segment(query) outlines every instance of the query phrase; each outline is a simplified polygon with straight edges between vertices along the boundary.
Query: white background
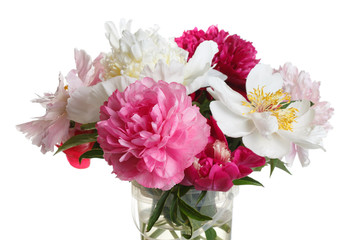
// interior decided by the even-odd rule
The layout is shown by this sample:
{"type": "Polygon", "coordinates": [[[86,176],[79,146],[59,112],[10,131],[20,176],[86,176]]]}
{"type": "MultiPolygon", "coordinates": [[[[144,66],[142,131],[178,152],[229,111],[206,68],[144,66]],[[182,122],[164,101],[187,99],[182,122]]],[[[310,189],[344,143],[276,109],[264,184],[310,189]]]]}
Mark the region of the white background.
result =
{"type": "Polygon", "coordinates": [[[130,184],[117,180],[104,160],[95,159],[87,170],[78,170],[71,167],[63,155],[41,154],[40,150],[15,129],[15,125],[45,114],[39,105],[29,102],[39,94],[56,91],[58,72],[65,74],[74,67],[73,52],[74,47],[85,49],[94,59],[100,51],[108,52],[110,48],[104,34],[103,23],[109,20],[117,22],[122,18],[134,19],[134,29],[151,27],[154,23],[160,25],[160,32],[164,37],[180,36],[184,30],[192,29],[196,26],[203,29],[213,24],[254,43],[262,62],[276,67],[290,61],[300,69],[309,72],[313,80],[321,81],[322,99],[329,101],[336,110],[331,122],[334,127],[325,141],[327,152],[311,151],[311,166],[303,169],[298,162],[291,169],[293,176],[277,170],[270,179],[267,171],[252,176],[262,181],[266,188],[245,186],[235,200],[233,227],[233,240],[286,239],[360,239],[359,174],[360,161],[359,146],[359,69],[360,65],[359,8],[354,1],[246,1],[161,1],[43,1],[27,1],[14,1],[0,4],[1,117],[0,204],[0,239],[8,240],[33,239],[43,240],[54,239],[80,240],[85,239],[123,240],[140,239],[131,216],[130,184]]]}

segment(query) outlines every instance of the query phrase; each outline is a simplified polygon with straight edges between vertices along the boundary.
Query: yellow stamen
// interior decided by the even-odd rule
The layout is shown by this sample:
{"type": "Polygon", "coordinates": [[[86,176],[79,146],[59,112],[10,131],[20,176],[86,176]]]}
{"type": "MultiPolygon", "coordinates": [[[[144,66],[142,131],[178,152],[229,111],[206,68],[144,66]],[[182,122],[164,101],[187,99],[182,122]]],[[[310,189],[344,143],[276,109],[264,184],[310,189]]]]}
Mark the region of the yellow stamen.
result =
{"type": "Polygon", "coordinates": [[[290,103],[291,97],[288,93],[284,92],[280,89],[274,93],[264,93],[264,87],[260,88],[259,87],[248,94],[247,96],[250,102],[243,101],[242,105],[249,107],[252,110],[248,113],[261,112],[271,112],[272,116],[276,117],[278,121],[279,129],[292,131],[293,130],[292,126],[293,122],[296,122],[296,112],[299,110],[293,107],[289,108],[281,108],[286,104],[290,103]]]}
{"type": "Polygon", "coordinates": [[[65,85],[64,88],[66,90],[68,90],[68,85],[65,85]]]}

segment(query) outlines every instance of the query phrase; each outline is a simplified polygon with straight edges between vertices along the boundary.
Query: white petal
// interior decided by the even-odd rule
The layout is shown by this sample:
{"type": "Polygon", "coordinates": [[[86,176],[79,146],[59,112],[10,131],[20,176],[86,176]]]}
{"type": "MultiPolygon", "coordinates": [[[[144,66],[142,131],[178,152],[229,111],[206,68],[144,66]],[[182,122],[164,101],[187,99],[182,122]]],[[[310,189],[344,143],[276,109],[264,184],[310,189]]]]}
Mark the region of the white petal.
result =
{"type": "Polygon", "coordinates": [[[258,113],[260,112],[256,112],[249,114],[249,115],[254,122],[255,125],[258,131],[265,137],[278,131],[278,121],[276,117],[271,115],[271,112],[264,112],[258,113]]]}
{"type": "Polygon", "coordinates": [[[296,145],[292,143],[291,144],[291,148],[289,152],[285,157],[285,160],[288,167],[291,167],[292,166],[297,153],[296,145]]]}
{"type": "Polygon", "coordinates": [[[204,75],[205,76],[201,76],[194,79],[191,83],[186,86],[187,92],[188,95],[192,93],[193,93],[201,88],[204,88],[209,86],[209,80],[210,82],[212,78],[213,79],[216,81],[218,80],[220,81],[224,81],[220,79],[215,77],[211,77],[204,75]]]}
{"type": "MultiPolygon", "coordinates": [[[[212,41],[203,41],[197,48],[194,54],[191,59],[190,59],[186,65],[185,69],[184,76],[185,81],[191,81],[197,77],[202,75],[208,71],[210,69],[214,55],[218,52],[218,48],[217,43],[216,43],[212,41]]],[[[187,85],[186,82],[185,85],[187,85]]]]}
{"type": "Polygon", "coordinates": [[[322,140],[325,136],[326,138],[327,131],[321,126],[316,126],[314,127],[302,128],[294,130],[293,132],[289,131],[279,130],[279,134],[285,138],[289,139],[292,142],[306,149],[314,149],[321,148],[325,150],[322,145],[322,140]]]}
{"type": "Polygon", "coordinates": [[[120,28],[118,32],[118,30],[113,22],[106,22],[105,24],[106,36],[108,39],[112,47],[117,49],[120,48],[119,41],[120,38],[119,31],[121,35],[124,30],[130,31],[131,29],[131,21],[127,21],[123,19],[121,19],[120,24],[120,28]]]}
{"type": "Polygon", "coordinates": [[[298,156],[299,159],[303,167],[305,167],[309,165],[310,163],[309,155],[309,151],[308,150],[303,148],[299,146],[297,146],[298,156]]]}
{"type": "Polygon", "coordinates": [[[224,74],[216,70],[211,68],[211,69],[208,70],[207,75],[208,76],[216,77],[219,78],[224,81],[227,79],[227,76],[224,74]]]}
{"type": "Polygon", "coordinates": [[[246,83],[246,87],[247,93],[251,92],[255,89],[264,87],[264,92],[267,93],[271,92],[275,92],[282,88],[283,82],[283,80],[280,74],[281,73],[273,73],[273,69],[269,65],[261,64],[257,64],[250,72],[248,75],[246,83]]]}
{"type": "Polygon", "coordinates": [[[99,116],[100,108],[103,104],[113,92],[117,89],[120,91],[124,91],[126,87],[135,81],[135,79],[127,77],[122,76],[113,78],[90,87],[82,87],[75,91],[72,95],[68,100],[68,104],[66,108],[68,115],[69,119],[82,124],[87,123],[99,121],[99,116]]]}
{"type": "Polygon", "coordinates": [[[215,99],[220,101],[231,111],[235,114],[236,114],[242,117],[247,117],[247,113],[251,110],[250,109],[249,107],[243,105],[242,103],[247,101],[242,95],[233,90],[224,82],[218,79],[209,79],[209,84],[211,88],[207,88],[207,90],[215,99]]]}
{"type": "Polygon", "coordinates": [[[236,138],[244,136],[249,134],[256,128],[251,120],[241,116],[235,114],[228,109],[222,102],[218,101],[212,101],[210,104],[210,109],[212,113],[215,120],[216,120],[219,127],[223,132],[227,136],[236,138]]]}
{"type": "Polygon", "coordinates": [[[107,22],[105,23],[106,37],[107,37],[109,41],[111,46],[114,48],[119,48],[119,40],[120,36],[119,35],[116,27],[114,23],[112,22],[107,22]]]}
{"type": "Polygon", "coordinates": [[[310,101],[306,100],[302,100],[300,101],[296,101],[290,104],[287,108],[292,108],[292,107],[297,109],[298,111],[296,112],[296,116],[299,117],[303,115],[309,111],[310,107],[310,101]]]}
{"type": "Polygon", "coordinates": [[[276,133],[270,135],[266,137],[262,136],[258,131],[255,131],[250,134],[246,136],[243,137],[243,141],[244,145],[255,153],[261,156],[272,158],[281,158],[290,152],[290,141],[282,137],[276,133]]]}
{"type": "Polygon", "coordinates": [[[172,82],[183,83],[183,78],[184,64],[175,61],[171,61],[169,65],[168,65],[161,60],[159,60],[159,61],[155,66],[153,71],[148,65],[144,67],[144,68],[141,74],[140,73],[141,78],[145,77],[149,77],[156,81],[162,80],[168,82],[168,83],[172,82]]]}

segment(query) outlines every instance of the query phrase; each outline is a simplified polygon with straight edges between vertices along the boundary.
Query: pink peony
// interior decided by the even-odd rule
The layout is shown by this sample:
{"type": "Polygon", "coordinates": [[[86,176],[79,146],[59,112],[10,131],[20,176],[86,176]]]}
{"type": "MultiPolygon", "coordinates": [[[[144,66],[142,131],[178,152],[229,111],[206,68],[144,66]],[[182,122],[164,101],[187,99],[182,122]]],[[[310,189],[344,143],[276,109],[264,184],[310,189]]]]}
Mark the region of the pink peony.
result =
{"type": "Polygon", "coordinates": [[[226,81],[229,86],[246,97],[246,90],[245,85],[247,76],[250,71],[259,61],[256,57],[257,52],[251,42],[248,42],[242,39],[237,35],[231,35],[223,30],[219,31],[217,26],[210,26],[206,32],[196,29],[184,32],[182,36],[178,38],[174,38],[179,47],[183,48],[189,52],[189,58],[191,58],[199,44],[206,40],[213,40],[218,44],[219,52],[214,56],[212,65],[217,70],[228,76],[226,81]]]}
{"type": "Polygon", "coordinates": [[[195,155],[202,151],[210,134],[210,129],[205,119],[200,113],[198,107],[192,105],[191,98],[187,96],[185,87],[177,83],[167,83],[163,81],[156,82],[149,77],[135,82],[126,88],[124,92],[115,91],[100,109],[100,117],[101,121],[97,123],[98,135],[98,141],[104,152],[104,159],[113,166],[114,172],[121,180],[135,180],[142,185],[149,188],[158,188],[167,190],[182,180],[184,176],[184,169],[188,167],[193,163],[195,155]]]}
{"type": "Polygon", "coordinates": [[[232,181],[236,179],[242,178],[248,175],[252,172],[251,168],[265,165],[265,158],[257,155],[247,148],[240,146],[232,153],[228,147],[228,144],[226,138],[217,125],[215,120],[212,117],[209,121],[211,128],[211,135],[208,140],[208,144],[202,152],[197,155],[197,159],[190,167],[185,170],[185,177],[182,183],[184,185],[194,185],[197,190],[228,191],[233,185],[232,181]]]}

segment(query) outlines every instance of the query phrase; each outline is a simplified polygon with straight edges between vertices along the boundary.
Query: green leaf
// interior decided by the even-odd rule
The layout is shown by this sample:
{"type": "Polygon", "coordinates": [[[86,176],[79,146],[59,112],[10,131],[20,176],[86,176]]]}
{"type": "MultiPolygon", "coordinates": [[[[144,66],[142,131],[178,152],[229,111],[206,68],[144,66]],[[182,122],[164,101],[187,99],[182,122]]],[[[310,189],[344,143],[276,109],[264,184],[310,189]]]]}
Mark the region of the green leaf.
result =
{"type": "Polygon", "coordinates": [[[60,152],[79,145],[86,143],[92,142],[96,142],[98,134],[96,133],[91,133],[87,134],[84,134],[76,135],[67,140],[63,145],[58,148],[54,155],[60,152]]]}
{"type": "Polygon", "coordinates": [[[178,192],[178,197],[181,197],[185,195],[192,187],[193,186],[189,186],[179,185],[178,192]]]}
{"type": "Polygon", "coordinates": [[[80,161],[85,158],[103,158],[103,154],[104,154],[103,150],[100,148],[96,149],[92,149],[84,153],[79,157],[79,161],[80,161]]]}
{"type": "MultiPolygon", "coordinates": [[[[181,212],[180,211],[181,217],[182,217],[184,221],[184,225],[188,227],[189,229],[190,234],[188,234],[184,232],[182,232],[182,236],[187,239],[190,239],[192,236],[193,232],[193,228],[192,223],[188,216],[185,214],[181,212]]],[[[178,200],[180,200],[179,197],[178,200]]]]}
{"type": "Polygon", "coordinates": [[[170,217],[171,221],[175,223],[176,224],[180,224],[178,220],[177,212],[178,210],[178,198],[176,194],[173,194],[173,200],[170,207],[170,217]]]}
{"type": "Polygon", "coordinates": [[[264,187],[261,183],[256,180],[252,178],[247,176],[248,177],[244,177],[239,179],[233,180],[233,184],[236,185],[251,185],[260,186],[264,187]]]}
{"type": "Polygon", "coordinates": [[[212,227],[210,228],[209,229],[205,231],[206,239],[209,240],[215,240],[217,236],[216,232],[212,227]]]}
{"type": "Polygon", "coordinates": [[[204,198],[207,193],[207,191],[202,191],[198,198],[196,203],[195,205],[196,207],[203,198],[204,198]]]}
{"type": "Polygon", "coordinates": [[[285,163],[278,159],[270,159],[270,176],[271,176],[275,168],[278,168],[286,172],[291,175],[291,172],[286,168],[285,163]]]}
{"type": "Polygon", "coordinates": [[[198,101],[193,101],[192,104],[198,106],[200,109],[200,113],[206,118],[210,118],[211,112],[210,113],[210,108],[209,106],[211,101],[209,100],[207,91],[202,91],[201,95],[199,96],[198,101]]]}
{"type": "Polygon", "coordinates": [[[228,142],[229,149],[232,151],[235,151],[238,147],[242,145],[242,138],[236,138],[226,137],[226,138],[228,142]]]}
{"type": "Polygon", "coordinates": [[[161,213],[164,207],[164,205],[166,201],[170,194],[170,190],[165,192],[164,192],[158,201],[156,205],[148,222],[148,225],[146,231],[149,232],[153,226],[160,216],[161,213]]]}
{"type": "Polygon", "coordinates": [[[253,168],[252,169],[253,171],[257,171],[260,172],[266,165],[267,167],[267,163],[262,166],[253,168]]]}
{"type": "Polygon", "coordinates": [[[287,108],[290,104],[295,102],[296,101],[292,101],[288,102],[282,103],[279,109],[283,109],[287,108]]]}
{"type": "Polygon", "coordinates": [[[82,129],[80,130],[92,130],[97,128],[95,127],[97,123],[98,122],[91,122],[93,123],[82,124],[80,128],[82,129]]]}
{"type": "Polygon", "coordinates": [[[178,202],[179,208],[182,213],[190,218],[200,221],[203,221],[212,220],[212,218],[208,216],[202,214],[198,211],[189,205],[181,199],[179,197],[178,202]]]}

